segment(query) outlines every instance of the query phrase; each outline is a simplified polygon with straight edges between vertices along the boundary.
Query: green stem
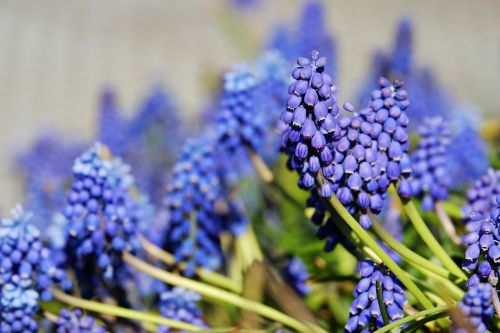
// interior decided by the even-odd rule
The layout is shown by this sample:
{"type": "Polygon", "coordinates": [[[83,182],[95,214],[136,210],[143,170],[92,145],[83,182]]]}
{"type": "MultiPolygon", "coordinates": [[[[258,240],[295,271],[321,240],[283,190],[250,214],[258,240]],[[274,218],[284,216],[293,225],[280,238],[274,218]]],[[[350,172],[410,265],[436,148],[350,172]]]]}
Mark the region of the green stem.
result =
{"type": "MultiPolygon", "coordinates": [[[[210,284],[227,289],[238,294],[240,294],[242,290],[242,286],[230,279],[220,274],[200,268],[197,268],[195,271],[198,276],[204,281],[210,284]]],[[[182,270],[186,267],[185,263],[177,263],[175,257],[171,254],[158,247],[142,236],[140,236],[140,240],[144,249],[148,255],[159,260],[168,265],[173,265],[177,264],[182,270]]]]}
{"type": "Polygon", "coordinates": [[[379,282],[377,280],[376,282],[376,286],[377,298],[379,306],[384,323],[384,325],[388,325],[390,322],[388,315],[387,309],[384,303],[383,299],[382,290],[379,282]]]}
{"type": "Polygon", "coordinates": [[[402,198],[400,198],[403,204],[403,206],[410,220],[418,233],[422,239],[438,258],[447,269],[453,274],[461,279],[465,280],[468,278],[465,274],[448,255],[433,235],[423,220],[414,204],[411,200],[405,200],[402,198]]]}
{"type": "Polygon", "coordinates": [[[326,331],[319,327],[302,323],[290,317],[275,309],[262,304],[244,298],[240,296],[227,291],[167,272],[147,263],[127,252],[123,252],[123,259],[126,263],[138,270],[165,283],[181,287],[192,290],[207,298],[217,301],[219,301],[239,307],[244,310],[254,312],[266,318],[280,322],[300,332],[319,332],[324,333],[326,331]]]}
{"type": "Polygon", "coordinates": [[[399,327],[405,323],[406,323],[419,318],[437,314],[439,313],[443,314],[447,312],[449,308],[449,306],[441,306],[419,312],[412,315],[407,316],[381,328],[375,331],[374,333],[381,333],[388,332],[393,329],[399,327]]]}
{"type": "Polygon", "coordinates": [[[363,229],[342,204],[334,194],[329,201],[333,207],[354,232],[382,261],[400,280],[415,297],[420,304],[426,309],[429,309],[433,307],[432,303],[418,287],[377,243],[369,234],[366,230],[363,229]]]}
{"type": "Polygon", "coordinates": [[[201,328],[195,325],[173,320],[156,315],[124,308],[113,305],[105,304],[93,301],[86,300],[69,295],[57,289],[53,289],[52,293],[55,299],[72,306],[80,308],[98,313],[110,315],[128,319],[168,326],[177,329],[191,331],[197,331],[201,328]]]}
{"type": "Polygon", "coordinates": [[[447,316],[447,313],[443,312],[439,313],[436,313],[428,316],[418,321],[416,321],[410,325],[406,328],[402,330],[402,333],[408,333],[413,332],[426,324],[444,317],[447,316]]]}
{"type": "Polygon", "coordinates": [[[436,265],[430,261],[416,253],[411,250],[404,245],[387,232],[372,216],[372,226],[373,230],[380,238],[383,242],[393,250],[399,254],[403,258],[410,263],[420,270],[424,269],[437,275],[450,280],[451,275],[449,271],[443,268],[436,265]]]}

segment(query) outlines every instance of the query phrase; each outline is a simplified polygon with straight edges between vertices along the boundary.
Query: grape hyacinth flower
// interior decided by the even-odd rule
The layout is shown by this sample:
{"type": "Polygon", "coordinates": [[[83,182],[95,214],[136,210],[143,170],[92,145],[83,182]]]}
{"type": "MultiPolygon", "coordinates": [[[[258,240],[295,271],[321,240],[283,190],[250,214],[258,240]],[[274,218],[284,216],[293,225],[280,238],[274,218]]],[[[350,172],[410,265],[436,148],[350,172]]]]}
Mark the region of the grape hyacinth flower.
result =
{"type": "Polygon", "coordinates": [[[391,71],[393,76],[397,78],[404,79],[410,74],[413,67],[413,27],[411,21],[405,18],[400,21],[397,28],[395,42],[391,58],[391,71]]]}
{"type": "Polygon", "coordinates": [[[16,206],[12,211],[12,218],[6,218],[2,220],[0,227],[0,247],[3,249],[0,252],[0,287],[7,285],[17,276],[24,280],[32,281],[34,288],[40,295],[41,299],[45,301],[50,300],[52,296],[48,289],[55,284],[61,285],[64,289],[70,289],[72,285],[65,272],[54,264],[51,251],[43,246],[40,236],[40,231],[33,225],[30,222],[32,214],[24,211],[21,206],[16,206]]]}
{"type": "Polygon", "coordinates": [[[306,0],[300,12],[300,16],[299,20],[296,24],[296,29],[293,36],[296,44],[295,51],[295,55],[308,54],[312,50],[317,50],[326,57],[329,61],[327,68],[334,78],[336,74],[337,51],[335,39],[330,35],[328,33],[329,29],[327,26],[324,14],[326,10],[320,0],[306,0]]]}
{"type": "Polygon", "coordinates": [[[464,216],[468,216],[472,212],[478,212],[486,216],[493,207],[497,196],[500,195],[500,170],[489,169],[483,176],[476,180],[472,186],[466,191],[467,203],[462,210],[464,216]]]}
{"type": "Polygon", "coordinates": [[[292,74],[294,80],[289,87],[289,97],[286,109],[282,111],[281,119],[285,126],[282,138],[281,150],[288,155],[288,167],[298,171],[300,175],[299,182],[299,188],[310,189],[316,186],[316,178],[320,173],[325,179],[334,176],[331,164],[333,157],[332,144],[335,138],[336,129],[338,126],[335,119],[339,112],[334,96],[335,88],[332,78],[323,71],[326,63],[326,58],[320,57],[318,51],[313,51],[311,59],[299,57],[297,61],[297,65],[292,74]]]}
{"type": "Polygon", "coordinates": [[[457,306],[458,313],[455,316],[451,315],[452,323],[452,332],[459,333],[465,333],[469,332],[480,333],[485,333],[487,330],[487,326],[490,320],[494,315],[494,309],[492,305],[492,296],[495,291],[490,284],[482,283],[469,289],[457,306]]]}
{"type": "MultiPolygon", "coordinates": [[[[170,319],[192,324],[206,329],[208,326],[203,320],[203,313],[197,304],[201,299],[200,295],[192,291],[179,287],[175,287],[169,291],[166,291],[160,294],[159,301],[159,307],[160,315],[170,319]]],[[[173,331],[169,327],[163,326],[159,326],[157,332],[160,333],[168,333],[173,331]]]]}
{"type": "Polygon", "coordinates": [[[381,291],[383,304],[385,305],[390,323],[405,316],[403,308],[407,302],[402,285],[399,281],[385,266],[377,264],[370,260],[364,260],[359,263],[358,268],[361,278],[354,290],[354,294],[355,298],[350,308],[350,317],[345,326],[345,332],[356,333],[372,332],[384,326],[384,322],[382,316],[377,293],[377,284],[381,291]]]}
{"type": "Polygon", "coordinates": [[[487,150],[487,144],[481,136],[480,129],[481,119],[477,115],[481,113],[478,109],[469,107],[456,108],[451,116],[451,141],[453,144],[449,146],[450,171],[451,177],[454,181],[454,187],[469,185],[468,183],[478,179],[487,172],[489,165],[487,150]]]}
{"type": "Polygon", "coordinates": [[[466,285],[470,288],[475,286],[482,282],[489,282],[493,287],[497,287],[500,271],[500,195],[496,195],[495,199],[495,206],[492,208],[487,217],[483,217],[481,213],[475,212],[470,213],[468,219],[466,226],[468,232],[462,239],[463,244],[467,247],[465,253],[465,259],[463,263],[463,269],[472,274],[466,285]]]}
{"type": "Polygon", "coordinates": [[[113,152],[122,155],[126,146],[127,134],[127,122],[123,117],[119,108],[115,92],[110,88],[106,88],[101,92],[98,124],[98,128],[97,139],[109,147],[113,152]]]}
{"type": "Polygon", "coordinates": [[[201,267],[211,270],[217,270],[223,263],[223,255],[220,242],[220,234],[225,231],[230,231],[236,235],[242,232],[246,227],[247,222],[239,207],[230,197],[224,185],[224,180],[219,172],[215,148],[209,139],[200,139],[190,140],[185,146],[177,163],[174,168],[173,174],[167,187],[166,206],[168,210],[169,216],[165,246],[167,250],[174,254],[178,262],[187,261],[188,265],[184,273],[189,276],[193,274],[196,267],[201,267]]]}
{"type": "Polygon", "coordinates": [[[419,127],[420,139],[418,148],[410,154],[414,171],[411,179],[412,195],[422,199],[422,207],[426,212],[434,208],[435,202],[447,199],[451,181],[448,170],[448,148],[450,144],[450,134],[447,125],[442,117],[424,118],[422,125],[419,127]]]}
{"type": "Polygon", "coordinates": [[[32,280],[28,277],[24,277],[17,275],[13,275],[9,282],[3,285],[0,290],[0,332],[15,332],[34,333],[38,332],[38,324],[35,318],[39,309],[39,294],[34,288],[32,280]]]}
{"type": "Polygon", "coordinates": [[[71,189],[67,197],[67,204],[64,210],[64,214],[67,220],[66,235],[66,252],[68,256],[68,263],[74,268],[86,295],[90,296],[94,287],[93,279],[103,278],[110,283],[118,282],[125,283],[126,269],[121,258],[122,251],[129,251],[137,254],[140,250],[140,243],[137,236],[137,208],[131,194],[133,183],[133,178],[129,173],[129,167],[117,158],[112,158],[111,153],[104,145],[97,143],[83,154],[75,161],[73,168],[73,180],[71,189]]]}
{"type": "Polygon", "coordinates": [[[265,120],[263,112],[260,112],[255,102],[257,83],[257,79],[253,70],[247,64],[238,64],[230,72],[226,73],[224,77],[223,94],[219,111],[215,119],[215,128],[217,141],[230,152],[234,152],[239,148],[246,146],[257,152],[264,138],[265,127],[265,120]]]}
{"type": "Polygon", "coordinates": [[[285,25],[281,24],[274,27],[269,40],[265,46],[265,49],[269,49],[278,51],[284,58],[288,62],[292,60],[296,55],[294,42],[292,36],[290,29],[285,25]]]}
{"type": "Polygon", "coordinates": [[[306,267],[303,262],[299,257],[291,257],[283,268],[282,271],[282,275],[285,281],[301,296],[307,295],[310,291],[310,286],[307,282],[309,278],[309,274],[306,267]]]}
{"type": "Polygon", "coordinates": [[[82,310],[77,308],[70,310],[64,308],[61,309],[55,325],[55,332],[58,333],[105,333],[106,329],[102,326],[97,324],[95,319],[90,316],[85,316],[82,310]]]}
{"type": "MultiPolygon", "coordinates": [[[[82,145],[75,142],[69,142],[60,135],[52,131],[53,132],[44,132],[39,136],[35,140],[28,149],[19,156],[16,161],[16,167],[21,175],[23,189],[26,194],[26,200],[23,206],[29,210],[37,213],[30,222],[40,229],[46,228],[47,224],[54,219],[55,214],[64,203],[65,199],[65,184],[68,179],[66,172],[71,166],[73,161],[78,155],[82,145]]],[[[52,245],[50,239],[52,235],[48,233],[43,233],[42,237],[44,241],[48,241],[52,245]]],[[[62,241],[62,239],[56,239],[56,243],[62,241]]]]}

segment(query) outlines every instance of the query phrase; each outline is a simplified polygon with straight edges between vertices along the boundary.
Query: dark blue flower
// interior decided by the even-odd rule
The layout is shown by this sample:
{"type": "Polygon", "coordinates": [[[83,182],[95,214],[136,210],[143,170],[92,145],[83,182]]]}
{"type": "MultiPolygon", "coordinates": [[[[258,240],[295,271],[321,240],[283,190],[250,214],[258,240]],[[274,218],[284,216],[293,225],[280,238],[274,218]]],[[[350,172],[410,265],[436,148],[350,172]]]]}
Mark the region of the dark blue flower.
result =
{"type": "Polygon", "coordinates": [[[422,199],[422,206],[425,211],[433,210],[435,202],[447,199],[449,190],[451,186],[451,180],[448,169],[449,161],[449,155],[448,148],[450,144],[450,135],[448,127],[443,118],[440,117],[424,118],[422,125],[419,127],[420,139],[419,145],[415,151],[411,153],[411,158],[413,166],[413,171],[411,182],[413,196],[418,197],[422,199]]]}
{"type": "MultiPolygon", "coordinates": [[[[159,310],[161,316],[174,320],[192,324],[204,328],[209,327],[203,320],[203,313],[196,303],[201,300],[201,296],[192,291],[177,287],[175,287],[169,291],[166,291],[160,294],[159,299],[159,310]]],[[[159,326],[157,332],[160,333],[167,333],[172,332],[171,327],[159,326]]]]}
{"type": "Polygon", "coordinates": [[[490,320],[494,315],[494,310],[492,304],[492,294],[497,291],[488,284],[481,283],[469,289],[466,293],[461,301],[457,305],[458,313],[451,316],[452,322],[452,332],[459,333],[465,333],[469,332],[480,333],[485,333],[487,330],[487,326],[490,320]]]}
{"type": "Polygon", "coordinates": [[[67,196],[67,204],[64,210],[64,214],[67,220],[66,233],[66,252],[68,256],[68,263],[74,268],[86,295],[90,296],[94,287],[93,279],[103,278],[110,283],[116,282],[125,283],[126,269],[121,258],[122,251],[129,251],[133,253],[138,253],[140,249],[140,243],[137,237],[137,204],[132,197],[133,178],[129,172],[129,167],[123,163],[120,159],[112,157],[110,152],[104,145],[97,143],[90,149],[82,154],[75,162],[73,168],[73,180],[71,188],[67,196]]]}
{"type": "Polygon", "coordinates": [[[230,231],[234,234],[240,234],[246,227],[247,221],[238,203],[229,195],[225,180],[220,171],[219,161],[214,147],[209,139],[193,139],[186,144],[174,169],[167,188],[166,205],[169,215],[165,245],[166,249],[175,255],[178,262],[188,261],[188,267],[185,272],[186,276],[193,274],[196,267],[202,267],[212,270],[216,270],[222,265],[223,257],[220,241],[220,234],[224,231],[230,231]]]}
{"type": "Polygon", "coordinates": [[[394,76],[402,79],[408,77],[413,67],[413,27],[411,21],[405,18],[400,21],[397,28],[394,45],[391,58],[391,71],[394,76]]]}
{"type": "Polygon", "coordinates": [[[288,62],[292,62],[296,55],[294,41],[292,34],[288,26],[281,24],[274,27],[269,40],[265,46],[265,49],[275,50],[279,52],[284,58],[288,62]]]}
{"type": "Polygon", "coordinates": [[[478,212],[484,215],[488,214],[495,204],[496,197],[500,194],[500,170],[489,169],[486,174],[485,174],[475,181],[473,185],[467,190],[466,195],[468,202],[462,209],[464,216],[468,216],[471,212],[478,212]]]}
{"type": "Polygon", "coordinates": [[[55,325],[56,333],[102,333],[107,332],[103,326],[97,324],[95,319],[90,316],[85,316],[82,310],[77,308],[70,310],[64,308],[61,309],[55,325]]]}
{"type": "Polygon", "coordinates": [[[480,212],[470,212],[466,226],[468,233],[463,237],[462,242],[466,246],[465,257],[463,264],[463,268],[468,272],[473,273],[466,284],[469,288],[475,286],[481,282],[488,282],[496,287],[498,283],[500,268],[500,195],[496,195],[493,200],[495,200],[495,204],[489,213],[489,216],[484,217],[480,212]]]}
{"type": "Polygon", "coordinates": [[[384,322],[382,316],[377,295],[377,283],[381,289],[383,302],[387,310],[390,322],[400,319],[404,316],[404,312],[403,308],[406,304],[407,300],[401,283],[385,266],[376,264],[370,260],[364,260],[358,264],[358,270],[361,277],[354,290],[354,300],[350,307],[350,317],[345,326],[345,332],[356,333],[372,332],[384,326],[384,322]]]}
{"type": "Polygon", "coordinates": [[[284,266],[282,270],[282,275],[286,282],[301,296],[307,295],[310,291],[310,286],[307,282],[309,279],[309,274],[306,267],[303,262],[299,257],[291,257],[284,266]]]}

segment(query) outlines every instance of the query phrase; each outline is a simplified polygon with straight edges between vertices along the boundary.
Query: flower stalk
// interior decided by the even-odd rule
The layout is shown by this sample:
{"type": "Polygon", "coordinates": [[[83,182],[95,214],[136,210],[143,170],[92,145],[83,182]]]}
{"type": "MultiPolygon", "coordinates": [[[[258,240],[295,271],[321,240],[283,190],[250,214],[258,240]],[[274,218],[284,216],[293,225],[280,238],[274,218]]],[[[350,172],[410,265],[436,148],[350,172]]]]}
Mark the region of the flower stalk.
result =
{"type": "Polygon", "coordinates": [[[377,330],[373,333],[381,333],[390,332],[391,330],[401,326],[406,323],[415,320],[419,318],[423,318],[429,316],[440,314],[444,316],[447,312],[449,310],[449,306],[441,306],[422,311],[405,317],[399,320],[395,321],[390,324],[385,326],[377,330]]]}
{"type": "Polygon", "coordinates": [[[240,296],[221,289],[167,272],[160,269],[147,263],[127,252],[124,252],[122,257],[125,262],[136,269],[152,277],[171,285],[177,286],[192,290],[209,299],[234,305],[244,310],[250,311],[272,320],[280,322],[300,332],[311,332],[326,333],[326,331],[319,327],[302,323],[290,317],[275,309],[253,301],[248,300],[240,296]]]}

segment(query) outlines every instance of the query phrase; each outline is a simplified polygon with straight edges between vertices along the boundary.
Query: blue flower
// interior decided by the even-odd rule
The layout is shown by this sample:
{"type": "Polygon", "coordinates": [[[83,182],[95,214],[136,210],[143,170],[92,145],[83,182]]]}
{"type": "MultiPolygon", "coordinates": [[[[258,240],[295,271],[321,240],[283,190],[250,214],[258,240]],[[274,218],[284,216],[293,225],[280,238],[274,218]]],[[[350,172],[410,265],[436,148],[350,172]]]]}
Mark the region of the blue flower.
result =
{"type": "Polygon", "coordinates": [[[57,266],[53,259],[53,256],[50,250],[44,247],[40,238],[40,232],[30,221],[32,214],[24,212],[21,206],[17,206],[12,211],[13,218],[9,219],[3,219],[0,226],[0,246],[2,250],[0,253],[0,287],[7,285],[17,276],[24,280],[32,281],[34,288],[40,295],[43,300],[51,300],[51,295],[49,288],[55,284],[59,284],[65,289],[70,289],[72,285],[65,272],[57,266]]]}
{"type": "Polygon", "coordinates": [[[495,290],[491,285],[482,283],[470,288],[466,293],[461,301],[457,305],[458,313],[451,316],[452,322],[452,331],[456,333],[466,333],[468,332],[483,333],[487,332],[487,326],[490,320],[494,315],[494,310],[492,304],[492,296],[495,290]]]}
{"type": "Polygon", "coordinates": [[[419,127],[420,139],[419,145],[415,151],[410,154],[413,166],[413,171],[411,183],[412,191],[412,195],[422,199],[422,206],[425,211],[433,210],[435,202],[446,200],[452,181],[449,175],[448,164],[449,166],[449,155],[448,148],[450,144],[450,135],[448,127],[443,118],[440,117],[424,118],[422,125],[419,127]]]}
{"type": "Polygon", "coordinates": [[[240,234],[246,227],[247,221],[238,203],[231,198],[225,185],[225,181],[220,172],[220,166],[215,148],[209,139],[199,139],[190,140],[185,146],[175,167],[167,188],[167,194],[165,203],[169,213],[165,245],[166,249],[175,255],[178,262],[188,261],[188,266],[184,274],[189,275],[193,274],[196,267],[201,267],[212,270],[216,270],[222,265],[223,257],[220,241],[220,234],[224,231],[230,231],[234,234],[240,234]]]}
{"type": "Polygon", "coordinates": [[[38,324],[36,318],[37,313],[39,309],[39,294],[34,288],[32,281],[29,277],[21,277],[15,274],[9,281],[0,288],[0,332],[17,332],[34,333],[38,332],[38,324]]]}
{"type": "Polygon", "coordinates": [[[98,130],[97,139],[109,147],[113,151],[118,154],[122,155],[127,144],[127,129],[128,123],[121,113],[116,98],[115,92],[111,88],[107,88],[102,91],[100,99],[98,125],[98,130]]]}
{"type": "MultiPolygon", "coordinates": [[[[81,144],[73,142],[69,142],[59,135],[53,132],[45,132],[38,136],[27,150],[20,155],[16,162],[16,166],[22,177],[23,188],[26,198],[24,205],[28,210],[36,212],[30,222],[40,229],[52,225],[49,221],[53,221],[55,213],[64,204],[65,196],[65,185],[68,179],[66,171],[71,167],[72,162],[78,155],[81,148],[81,144]]],[[[59,244],[63,239],[52,233],[47,232],[42,235],[43,240],[48,242],[53,245],[52,240],[59,244]]]]}
{"type": "Polygon", "coordinates": [[[413,27],[411,21],[405,18],[400,21],[397,28],[395,42],[392,53],[391,60],[391,71],[394,76],[398,78],[406,78],[411,72],[413,68],[413,27]]]}
{"type": "Polygon", "coordinates": [[[103,326],[97,324],[95,319],[90,316],[85,316],[82,310],[77,308],[70,310],[64,308],[61,309],[55,325],[56,327],[56,332],[86,333],[102,333],[107,332],[103,326]]]}
{"type": "Polygon", "coordinates": [[[467,203],[462,209],[464,216],[468,216],[472,212],[477,212],[484,215],[488,214],[495,204],[496,197],[500,194],[500,170],[489,169],[486,174],[477,179],[471,187],[466,191],[467,203]]]}
{"type": "Polygon", "coordinates": [[[110,153],[104,145],[97,143],[90,149],[82,154],[75,162],[73,168],[73,182],[67,198],[67,204],[64,210],[64,214],[67,220],[66,233],[66,252],[68,256],[68,262],[75,270],[84,290],[86,284],[89,288],[85,292],[87,296],[91,295],[95,286],[91,279],[101,277],[110,282],[117,281],[124,283],[125,278],[119,280],[117,276],[127,275],[121,257],[122,250],[134,253],[140,252],[140,245],[137,235],[137,205],[131,195],[131,189],[133,185],[133,178],[129,173],[129,167],[117,158],[112,158],[110,153]]]}
{"type": "Polygon", "coordinates": [[[282,275],[286,282],[301,296],[307,295],[310,291],[310,286],[307,282],[309,279],[309,274],[306,267],[303,262],[299,257],[292,257],[291,256],[282,270],[282,275]]]}
{"type": "Polygon", "coordinates": [[[358,270],[361,277],[354,290],[354,300],[350,307],[350,317],[345,326],[345,332],[356,333],[372,332],[384,326],[383,320],[377,294],[377,283],[381,289],[383,302],[387,310],[390,322],[400,319],[404,316],[404,312],[403,307],[406,305],[407,301],[403,288],[400,282],[385,266],[376,264],[370,260],[364,260],[359,263],[358,270]]]}
{"type": "Polygon", "coordinates": [[[336,62],[337,64],[337,49],[335,39],[327,32],[330,30],[325,19],[324,14],[326,11],[321,1],[315,0],[306,0],[300,11],[300,16],[298,22],[295,24],[293,37],[296,44],[295,49],[295,55],[305,56],[310,54],[311,50],[317,50],[329,60],[327,68],[330,73],[335,77],[337,73],[336,62]]]}
{"type": "MultiPolygon", "coordinates": [[[[162,292],[159,297],[159,310],[161,316],[174,320],[192,324],[204,328],[209,327],[203,320],[203,313],[196,303],[201,300],[201,296],[192,291],[177,287],[175,287],[169,291],[162,292]]],[[[159,333],[168,333],[173,331],[168,327],[164,326],[160,326],[157,331],[159,333]]]]}
{"type": "Polygon", "coordinates": [[[495,200],[495,205],[490,211],[488,216],[484,217],[481,213],[477,212],[470,213],[466,225],[468,232],[462,239],[463,244],[467,247],[465,253],[465,258],[463,264],[463,269],[472,274],[467,283],[468,288],[478,285],[481,282],[488,282],[496,287],[498,283],[500,268],[500,195],[496,195],[493,200],[495,200]]]}
{"type": "Polygon", "coordinates": [[[236,66],[224,76],[223,93],[220,109],[215,118],[215,129],[218,142],[231,152],[235,152],[238,149],[246,146],[256,151],[259,149],[263,140],[266,127],[263,112],[258,111],[258,106],[255,102],[255,95],[258,82],[254,72],[247,64],[241,64],[236,66]]]}

